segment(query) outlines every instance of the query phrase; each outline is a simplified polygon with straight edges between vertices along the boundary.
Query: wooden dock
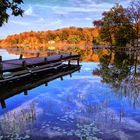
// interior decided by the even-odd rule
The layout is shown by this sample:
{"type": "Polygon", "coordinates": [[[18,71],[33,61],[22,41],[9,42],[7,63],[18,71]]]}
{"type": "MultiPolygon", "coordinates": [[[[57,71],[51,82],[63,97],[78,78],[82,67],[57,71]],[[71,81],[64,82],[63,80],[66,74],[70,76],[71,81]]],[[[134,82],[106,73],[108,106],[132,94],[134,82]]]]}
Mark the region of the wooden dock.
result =
{"type": "Polygon", "coordinates": [[[77,65],[79,65],[80,55],[62,54],[64,55],[56,55],[45,57],[41,57],[23,58],[18,59],[8,60],[2,61],[2,57],[0,57],[0,84],[5,83],[3,82],[13,81],[17,79],[20,79],[31,74],[34,74],[38,72],[56,69],[60,67],[63,63],[64,62],[68,62],[69,67],[71,65],[71,61],[75,60],[77,61],[77,65]]]}

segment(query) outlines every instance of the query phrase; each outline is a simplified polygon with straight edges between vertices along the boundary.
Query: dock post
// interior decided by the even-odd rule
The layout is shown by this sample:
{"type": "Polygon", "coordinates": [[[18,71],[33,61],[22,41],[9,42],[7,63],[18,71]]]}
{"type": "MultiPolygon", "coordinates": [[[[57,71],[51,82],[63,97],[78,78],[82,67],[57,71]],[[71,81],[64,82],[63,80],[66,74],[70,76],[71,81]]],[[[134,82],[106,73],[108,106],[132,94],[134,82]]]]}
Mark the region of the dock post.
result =
{"type": "Polygon", "coordinates": [[[26,89],[24,92],[25,97],[27,94],[28,96],[28,91],[26,89]]]}
{"type": "Polygon", "coordinates": [[[68,61],[68,66],[72,65],[71,64],[71,60],[68,61]]]}
{"type": "Polygon", "coordinates": [[[26,61],[23,61],[22,64],[24,68],[25,70],[26,68],[26,61]]]}
{"type": "Polygon", "coordinates": [[[61,81],[63,81],[63,77],[62,76],[60,77],[61,81]]]}
{"type": "Polygon", "coordinates": [[[0,79],[4,78],[3,77],[3,71],[2,73],[3,69],[2,58],[2,56],[0,56],[0,79]]]}
{"type": "MultiPolygon", "coordinates": [[[[71,64],[71,60],[68,60],[68,66],[72,65],[71,64]]],[[[70,57],[72,53],[70,51],[70,57]]]]}
{"type": "Polygon", "coordinates": [[[0,101],[2,108],[6,108],[6,105],[5,100],[0,100],[0,101]]]}
{"type": "Polygon", "coordinates": [[[0,56],[0,62],[2,62],[2,56],[0,56]]]}
{"type": "Polygon", "coordinates": [[[23,54],[20,54],[19,60],[20,59],[24,58],[23,57],[23,54]]]}
{"type": "Polygon", "coordinates": [[[63,55],[60,56],[60,61],[62,61],[63,55]]]}
{"type": "Polygon", "coordinates": [[[46,81],[45,86],[48,86],[48,83],[46,81]]]}
{"type": "Polygon", "coordinates": [[[80,59],[78,57],[77,62],[78,67],[79,65],[80,59]]]}
{"type": "Polygon", "coordinates": [[[47,62],[47,58],[45,56],[44,61],[46,64],[47,62]]]}

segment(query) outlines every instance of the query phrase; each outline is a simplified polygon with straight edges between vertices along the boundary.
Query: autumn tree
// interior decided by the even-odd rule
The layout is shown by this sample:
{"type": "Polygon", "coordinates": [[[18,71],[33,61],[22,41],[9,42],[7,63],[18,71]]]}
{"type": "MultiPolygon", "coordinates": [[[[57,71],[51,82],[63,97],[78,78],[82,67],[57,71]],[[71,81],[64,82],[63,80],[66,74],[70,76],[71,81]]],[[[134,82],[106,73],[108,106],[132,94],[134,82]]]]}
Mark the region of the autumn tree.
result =
{"type": "Polygon", "coordinates": [[[56,37],[57,36],[53,33],[49,32],[47,36],[49,42],[49,40],[54,40],[56,37]]]}
{"type": "Polygon", "coordinates": [[[101,28],[100,33],[101,38],[105,41],[108,42],[111,47],[111,49],[113,45],[120,46],[124,46],[128,43],[129,43],[133,40],[135,35],[134,34],[133,27],[128,16],[126,16],[126,10],[121,6],[123,5],[116,4],[115,6],[108,11],[103,13],[102,16],[103,16],[102,20],[96,21],[93,22],[96,27],[100,27],[101,28]]]}
{"type": "Polygon", "coordinates": [[[68,36],[68,32],[63,30],[61,34],[60,33],[60,38],[62,41],[67,40],[68,36]]]}
{"type": "Polygon", "coordinates": [[[69,35],[68,41],[69,43],[76,44],[80,42],[80,37],[77,35],[71,35],[70,37],[69,35]]]}
{"type": "Polygon", "coordinates": [[[78,35],[81,39],[82,40],[86,39],[85,38],[84,34],[85,32],[85,30],[84,32],[82,28],[77,28],[76,33],[75,31],[74,35],[78,35]]]}
{"type": "Polygon", "coordinates": [[[19,6],[22,2],[23,4],[23,0],[11,0],[13,1],[7,0],[0,0],[0,25],[1,27],[4,23],[8,22],[9,16],[10,16],[9,11],[11,11],[12,15],[16,16],[20,16],[18,15],[22,16],[23,12],[23,11],[19,6]]]}
{"type": "Polygon", "coordinates": [[[43,47],[44,51],[46,46],[46,50],[49,44],[48,41],[53,40],[56,42],[54,43],[59,43],[62,49],[67,49],[66,45],[70,46],[69,45],[74,47],[77,46],[81,46],[76,48],[76,49],[83,50],[90,49],[92,44],[93,38],[98,36],[98,30],[94,30],[93,28],[64,28],[62,29],[51,31],[52,30],[47,31],[43,31],[35,32],[36,31],[25,32],[15,35],[10,35],[6,38],[0,43],[0,46],[4,46],[5,48],[10,46],[14,48],[15,46],[15,44],[20,46],[21,45],[23,50],[34,49],[40,49],[43,45],[44,49],[43,47]],[[36,46],[36,48],[33,47],[36,46]],[[38,48],[37,46],[38,44],[38,48]],[[16,40],[18,41],[15,41],[16,40]]]}

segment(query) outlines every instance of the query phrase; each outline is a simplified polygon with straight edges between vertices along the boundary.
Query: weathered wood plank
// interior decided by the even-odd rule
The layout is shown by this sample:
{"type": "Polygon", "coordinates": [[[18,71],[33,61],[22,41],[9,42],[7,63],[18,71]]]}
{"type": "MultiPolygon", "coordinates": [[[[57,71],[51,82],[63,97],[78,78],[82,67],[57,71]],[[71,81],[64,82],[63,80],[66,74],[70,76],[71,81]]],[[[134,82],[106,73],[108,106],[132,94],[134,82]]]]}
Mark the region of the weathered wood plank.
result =
{"type": "Polygon", "coordinates": [[[0,70],[1,73],[4,72],[16,70],[21,69],[26,69],[26,67],[30,67],[39,65],[43,65],[47,63],[47,64],[51,64],[52,62],[52,64],[56,62],[59,62],[71,60],[75,60],[79,59],[80,56],[78,55],[64,54],[62,55],[56,55],[45,57],[38,57],[26,58],[18,59],[8,60],[0,62],[1,67],[0,70]]]}

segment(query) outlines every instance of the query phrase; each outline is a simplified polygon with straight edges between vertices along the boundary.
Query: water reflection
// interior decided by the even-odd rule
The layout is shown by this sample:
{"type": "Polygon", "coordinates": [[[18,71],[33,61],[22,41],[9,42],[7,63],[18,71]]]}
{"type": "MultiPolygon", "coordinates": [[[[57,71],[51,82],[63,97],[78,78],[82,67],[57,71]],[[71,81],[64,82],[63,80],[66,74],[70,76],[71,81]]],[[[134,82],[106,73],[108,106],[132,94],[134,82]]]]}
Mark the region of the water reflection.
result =
{"type": "Polygon", "coordinates": [[[101,76],[102,80],[101,81],[110,85],[115,91],[119,92],[119,94],[120,98],[125,96],[126,97],[128,98],[131,105],[135,108],[135,107],[140,105],[139,101],[138,103],[140,91],[140,76],[139,78],[140,72],[140,68],[138,59],[138,55],[135,54],[137,53],[134,53],[130,55],[126,54],[126,52],[113,52],[115,53],[110,52],[109,54],[103,55],[100,59],[100,63],[99,68],[93,71],[93,75],[96,75],[101,76]]]}
{"type": "Polygon", "coordinates": [[[31,137],[28,135],[19,136],[19,133],[22,132],[26,132],[27,126],[30,127],[34,125],[34,121],[36,120],[36,113],[35,106],[34,102],[31,102],[28,107],[28,109],[23,109],[25,108],[18,110],[6,113],[3,117],[0,118],[0,120],[1,128],[0,126],[1,132],[1,136],[2,134],[1,138],[4,139],[27,139],[31,137]]]}
{"type": "Polygon", "coordinates": [[[7,103],[7,108],[0,110],[0,138],[7,139],[18,139],[45,140],[43,139],[52,140],[102,140],[130,140],[134,139],[138,140],[140,136],[140,99],[139,95],[136,96],[135,109],[133,104],[134,102],[134,93],[135,88],[133,86],[132,91],[128,90],[133,84],[139,86],[138,82],[133,82],[134,75],[138,80],[139,70],[138,65],[135,73],[134,61],[132,58],[131,64],[128,60],[128,56],[126,54],[122,54],[118,56],[112,53],[112,58],[108,55],[100,59],[103,59],[100,64],[91,62],[87,63],[83,62],[80,72],[73,73],[72,77],[68,76],[64,77],[64,81],[56,80],[50,82],[48,86],[42,85],[32,89],[26,97],[21,94],[8,99],[6,103],[7,103]],[[114,61],[115,57],[119,57],[121,59],[118,63],[114,61]],[[126,86],[126,89],[123,87],[126,86]],[[132,82],[128,81],[131,80],[132,82]]]}
{"type": "Polygon", "coordinates": [[[25,57],[27,58],[28,57],[45,56],[47,56],[59,54],[63,54],[70,53],[69,51],[65,52],[67,51],[60,51],[54,50],[56,51],[50,50],[45,51],[37,50],[24,50],[13,48],[7,48],[7,52],[10,54],[14,54],[20,56],[21,54],[25,57]]]}
{"type": "Polygon", "coordinates": [[[68,75],[72,76],[72,72],[73,73],[80,70],[80,66],[76,65],[70,65],[72,66],[64,65],[63,64],[63,69],[62,69],[58,71],[56,72],[58,73],[50,72],[48,74],[48,70],[47,73],[45,72],[42,73],[37,75],[37,74],[34,76],[31,75],[30,78],[28,75],[27,79],[25,76],[24,79],[20,80],[12,82],[10,81],[8,84],[0,85],[1,91],[0,97],[0,101],[2,108],[6,108],[5,100],[9,98],[22,92],[24,92],[24,95],[28,95],[28,90],[30,90],[34,88],[43,84],[45,84],[45,86],[47,86],[49,82],[55,79],[60,78],[62,80],[63,80],[63,76],[68,75]]]}
{"type": "Polygon", "coordinates": [[[0,55],[1,55],[3,60],[16,59],[18,59],[20,54],[19,55],[15,55],[14,53],[9,54],[7,50],[4,49],[0,49],[0,55]]]}

